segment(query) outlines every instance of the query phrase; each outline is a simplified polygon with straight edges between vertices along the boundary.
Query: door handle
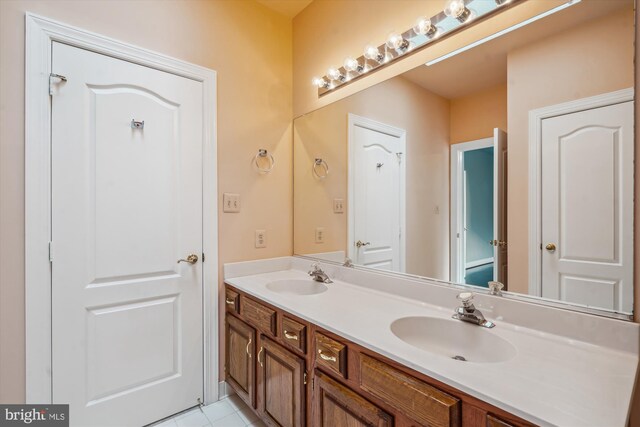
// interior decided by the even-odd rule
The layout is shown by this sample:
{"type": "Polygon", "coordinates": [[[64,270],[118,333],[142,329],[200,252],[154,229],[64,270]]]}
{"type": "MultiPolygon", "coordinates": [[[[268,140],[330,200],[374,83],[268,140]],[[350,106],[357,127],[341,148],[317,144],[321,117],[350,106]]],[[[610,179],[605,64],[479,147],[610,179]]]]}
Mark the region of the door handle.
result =
{"type": "Polygon", "coordinates": [[[361,247],[366,246],[372,244],[369,242],[363,242],[360,240],[359,240],[355,243],[356,247],[361,248],[361,247]]]}
{"type": "Polygon", "coordinates": [[[186,262],[193,265],[194,264],[198,261],[199,257],[195,254],[189,254],[186,259],[179,259],[177,262],[177,263],[186,262]]]}
{"type": "Polygon", "coordinates": [[[550,243],[546,245],[545,249],[550,252],[554,252],[556,249],[556,245],[552,243],[550,243]]]}

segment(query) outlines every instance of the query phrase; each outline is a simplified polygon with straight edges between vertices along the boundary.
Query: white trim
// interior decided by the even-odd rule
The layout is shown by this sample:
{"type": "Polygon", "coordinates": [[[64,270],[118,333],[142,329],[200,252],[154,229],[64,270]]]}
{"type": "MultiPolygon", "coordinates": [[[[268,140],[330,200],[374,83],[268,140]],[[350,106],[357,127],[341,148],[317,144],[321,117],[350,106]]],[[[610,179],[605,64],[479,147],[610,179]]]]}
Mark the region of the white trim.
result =
{"type": "Polygon", "coordinates": [[[465,263],[465,269],[475,268],[476,267],[492,263],[494,262],[494,257],[491,257],[483,259],[465,263]]]}
{"type": "Polygon", "coordinates": [[[26,401],[36,403],[52,403],[51,348],[51,271],[47,246],[51,236],[50,185],[50,104],[48,87],[51,68],[51,47],[53,42],[59,42],[188,78],[203,83],[203,208],[203,250],[207,258],[203,266],[204,401],[210,403],[218,400],[218,262],[217,197],[216,72],[212,70],[176,59],[26,12],[25,69],[25,311],[26,333],[26,401]]]}
{"type": "Polygon", "coordinates": [[[629,88],[595,96],[532,110],[529,113],[529,182],[528,213],[529,217],[528,252],[529,287],[527,292],[531,296],[541,296],[542,287],[541,282],[541,268],[542,263],[541,254],[541,213],[539,208],[541,204],[541,169],[542,121],[549,118],[612,105],[634,100],[634,88],[629,88]]]}
{"type": "Polygon", "coordinates": [[[350,259],[356,261],[354,245],[355,240],[355,221],[353,209],[354,204],[355,168],[353,164],[355,160],[355,148],[352,142],[354,137],[353,131],[356,126],[365,128],[390,135],[399,139],[403,151],[401,156],[400,169],[400,226],[401,230],[400,239],[400,272],[406,271],[406,163],[406,130],[395,127],[364,117],[349,113],[348,118],[348,217],[348,231],[347,252],[350,259]]]}
{"type": "Polygon", "coordinates": [[[463,205],[463,187],[464,181],[463,176],[463,153],[465,152],[494,146],[494,137],[489,137],[473,141],[453,144],[451,146],[451,168],[450,201],[451,205],[450,218],[450,280],[454,283],[464,283],[465,270],[465,266],[463,250],[464,246],[464,236],[461,232],[461,238],[458,238],[459,229],[461,231],[464,223],[463,212],[459,207],[463,205]]]}

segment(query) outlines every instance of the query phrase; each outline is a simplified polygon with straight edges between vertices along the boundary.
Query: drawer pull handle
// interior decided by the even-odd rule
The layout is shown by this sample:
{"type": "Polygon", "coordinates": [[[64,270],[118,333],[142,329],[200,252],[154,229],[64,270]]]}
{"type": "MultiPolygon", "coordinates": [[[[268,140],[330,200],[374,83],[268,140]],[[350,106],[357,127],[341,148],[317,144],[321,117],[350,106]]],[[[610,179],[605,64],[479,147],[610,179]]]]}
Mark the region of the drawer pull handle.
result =
{"type": "Polygon", "coordinates": [[[260,356],[261,355],[263,351],[263,347],[261,347],[259,352],[258,355],[258,361],[261,367],[263,367],[263,363],[260,356]]]}
{"type": "Polygon", "coordinates": [[[246,352],[249,357],[250,358],[251,358],[251,354],[249,350],[250,344],[251,346],[252,341],[250,338],[246,347],[246,352]]]}
{"type": "Polygon", "coordinates": [[[290,332],[286,330],[284,330],[284,334],[285,338],[289,339],[290,340],[298,340],[298,335],[294,333],[290,332]]]}
{"type": "Polygon", "coordinates": [[[332,355],[328,355],[324,353],[323,352],[322,350],[318,350],[318,353],[323,360],[333,362],[337,362],[337,358],[336,357],[332,355]]]}
{"type": "Polygon", "coordinates": [[[233,305],[235,304],[235,300],[234,298],[230,298],[228,297],[224,300],[227,302],[225,303],[229,305],[233,305]]]}

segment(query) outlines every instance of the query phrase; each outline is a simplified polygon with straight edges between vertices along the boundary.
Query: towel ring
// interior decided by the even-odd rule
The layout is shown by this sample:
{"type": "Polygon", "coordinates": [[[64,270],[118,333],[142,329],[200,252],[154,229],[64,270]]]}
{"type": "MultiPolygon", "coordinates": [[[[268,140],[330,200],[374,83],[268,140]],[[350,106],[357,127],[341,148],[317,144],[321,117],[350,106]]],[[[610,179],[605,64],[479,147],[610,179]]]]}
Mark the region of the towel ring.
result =
{"type": "Polygon", "coordinates": [[[259,173],[266,174],[270,173],[275,165],[275,161],[274,156],[265,149],[259,149],[255,157],[254,162],[259,173]],[[269,167],[261,167],[260,162],[260,158],[267,158],[269,163],[269,167]]]}
{"type": "Polygon", "coordinates": [[[329,167],[326,161],[321,158],[316,158],[312,167],[312,171],[315,176],[319,179],[323,179],[327,177],[329,173],[329,167]]]}

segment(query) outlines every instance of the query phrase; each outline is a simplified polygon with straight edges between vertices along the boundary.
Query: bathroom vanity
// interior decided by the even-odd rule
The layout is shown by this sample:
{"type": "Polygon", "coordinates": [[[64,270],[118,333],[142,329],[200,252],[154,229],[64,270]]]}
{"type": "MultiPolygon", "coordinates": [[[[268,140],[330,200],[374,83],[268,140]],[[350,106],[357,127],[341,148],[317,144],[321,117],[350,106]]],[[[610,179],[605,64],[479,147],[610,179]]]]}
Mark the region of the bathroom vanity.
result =
{"type": "Polygon", "coordinates": [[[638,325],[491,296],[478,294],[476,304],[497,326],[490,329],[451,319],[460,289],[329,264],[321,265],[334,283],[325,284],[313,281],[306,272],[311,261],[293,257],[225,265],[226,349],[226,382],[267,424],[274,426],[332,426],[353,425],[390,426],[529,426],[534,425],[625,426],[638,360],[637,341],[638,325]],[[580,332],[587,323],[593,329],[588,337],[580,332]],[[540,323],[534,316],[545,316],[540,323]],[[538,322],[540,329],[530,327],[538,322]]]}

